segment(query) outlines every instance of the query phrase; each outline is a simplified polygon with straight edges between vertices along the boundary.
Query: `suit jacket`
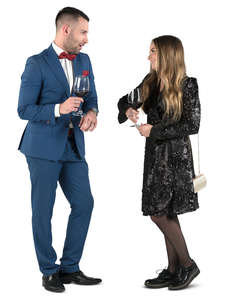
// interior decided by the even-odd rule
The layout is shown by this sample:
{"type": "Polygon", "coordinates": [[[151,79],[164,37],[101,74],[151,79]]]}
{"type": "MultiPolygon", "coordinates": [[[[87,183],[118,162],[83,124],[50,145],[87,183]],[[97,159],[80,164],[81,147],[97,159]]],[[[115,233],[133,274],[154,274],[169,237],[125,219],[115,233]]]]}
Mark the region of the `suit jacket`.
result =
{"type": "MultiPolygon", "coordinates": [[[[70,87],[63,69],[55,51],[51,44],[50,47],[39,54],[28,58],[26,64],[25,69],[21,77],[21,83],[19,95],[18,110],[19,117],[24,120],[29,120],[23,134],[18,149],[26,155],[51,160],[59,160],[63,153],[67,139],[68,129],[71,115],[74,128],[74,135],[78,151],[81,157],[85,156],[84,134],[79,127],[80,117],[74,117],[70,114],[66,114],[56,118],[54,112],[55,104],[62,103],[70,96],[70,87]]],[[[83,70],[89,71],[90,89],[89,93],[85,98],[82,107],[84,114],[93,108],[98,109],[96,92],[93,73],[91,63],[88,55],[80,52],[73,61],[74,75],[82,75],[83,70]]]]}

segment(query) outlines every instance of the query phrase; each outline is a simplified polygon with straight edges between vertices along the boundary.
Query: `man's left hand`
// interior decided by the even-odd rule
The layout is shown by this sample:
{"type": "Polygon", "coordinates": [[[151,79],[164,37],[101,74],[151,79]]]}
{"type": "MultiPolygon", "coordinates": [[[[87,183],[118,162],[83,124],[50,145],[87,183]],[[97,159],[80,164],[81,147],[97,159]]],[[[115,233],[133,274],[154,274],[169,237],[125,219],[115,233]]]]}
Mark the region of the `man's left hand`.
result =
{"type": "Polygon", "coordinates": [[[143,124],[138,127],[139,132],[142,136],[149,137],[150,133],[151,130],[153,126],[150,124],[143,124]]]}
{"type": "Polygon", "coordinates": [[[82,131],[92,131],[96,128],[97,124],[97,120],[96,113],[93,111],[88,111],[87,114],[82,117],[80,122],[79,126],[82,131]]]}

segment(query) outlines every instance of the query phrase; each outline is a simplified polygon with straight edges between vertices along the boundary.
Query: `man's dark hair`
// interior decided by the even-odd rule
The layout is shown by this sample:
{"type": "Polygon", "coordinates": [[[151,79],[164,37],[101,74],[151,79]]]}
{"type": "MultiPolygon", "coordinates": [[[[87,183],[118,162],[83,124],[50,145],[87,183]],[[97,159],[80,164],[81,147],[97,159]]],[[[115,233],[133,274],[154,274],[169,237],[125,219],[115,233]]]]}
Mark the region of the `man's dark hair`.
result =
{"type": "Polygon", "coordinates": [[[86,14],[79,10],[75,8],[71,7],[65,7],[59,11],[56,17],[55,22],[57,28],[58,22],[59,21],[61,20],[66,16],[70,17],[76,21],[81,17],[88,21],[89,21],[89,17],[86,14]]]}

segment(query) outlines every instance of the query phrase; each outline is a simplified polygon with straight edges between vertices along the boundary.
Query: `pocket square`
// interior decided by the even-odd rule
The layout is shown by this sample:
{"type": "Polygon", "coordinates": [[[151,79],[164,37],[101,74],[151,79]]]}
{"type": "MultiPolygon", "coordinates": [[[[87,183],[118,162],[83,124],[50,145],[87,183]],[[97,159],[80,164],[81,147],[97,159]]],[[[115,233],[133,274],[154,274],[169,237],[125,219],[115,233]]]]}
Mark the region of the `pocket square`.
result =
{"type": "Polygon", "coordinates": [[[84,70],[83,69],[82,76],[84,76],[84,77],[89,75],[89,71],[88,70],[84,70]]]}

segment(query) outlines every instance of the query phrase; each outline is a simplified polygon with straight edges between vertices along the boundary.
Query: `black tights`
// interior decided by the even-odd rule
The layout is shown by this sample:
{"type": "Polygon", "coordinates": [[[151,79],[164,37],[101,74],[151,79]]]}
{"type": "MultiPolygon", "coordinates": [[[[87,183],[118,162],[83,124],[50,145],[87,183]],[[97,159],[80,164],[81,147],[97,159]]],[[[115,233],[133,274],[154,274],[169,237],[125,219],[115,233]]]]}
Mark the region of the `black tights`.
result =
{"type": "Polygon", "coordinates": [[[166,246],[168,258],[168,270],[173,273],[176,269],[178,265],[180,265],[186,267],[190,266],[192,263],[192,261],[190,257],[183,234],[181,230],[180,224],[177,216],[171,217],[169,217],[165,215],[166,216],[151,216],[152,221],[157,225],[164,235],[166,246]]]}

